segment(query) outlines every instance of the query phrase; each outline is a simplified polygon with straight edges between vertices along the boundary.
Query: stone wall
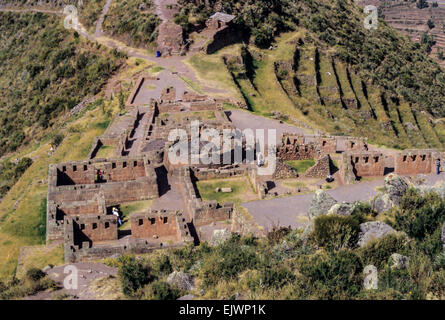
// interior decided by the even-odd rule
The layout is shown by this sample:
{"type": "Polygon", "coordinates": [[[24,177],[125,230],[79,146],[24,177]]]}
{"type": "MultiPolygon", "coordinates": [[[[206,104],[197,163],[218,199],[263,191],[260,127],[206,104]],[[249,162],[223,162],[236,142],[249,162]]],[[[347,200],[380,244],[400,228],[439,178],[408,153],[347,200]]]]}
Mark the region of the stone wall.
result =
{"type": "Polygon", "coordinates": [[[189,214],[194,225],[197,228],[203,225],[209,224],[213,222],[220,221],[231,220],[234,209],[233,203],[226,203],[220,204],[215,201],[204,201],[196,194],[196,187],[192,181],[191,174],[191,170],[188,168],[180,168],[181,188],[184,196],[186,200],[186,204],[189,214]]]}
{"type": "MultiPolygon", "coordinates": [[[[182,218],[181,213],[175,213],[163,211],[162,215],[166,215],[172,218],[172,222],[175,227],[175,237],[173,238],[168,235],[154,239],[149,232],[143,232],[136,226],[134,230],[132,225],[132,235],[123,239],[119,239],[117,224],[117,219],[114,215],[102,216],[94,216],[72,217],[65,219],[64,228],[64,232],[65,262],[70,263],[81,261],[88,261],[101,259],[111,257],[117,257],[126,254],[140,254],[149,253],[155,250],[173,248],[180,248],[193,241],[184,218],[182,218]],[[134,232],[137,236],[132,236],[134,232]]],[[[129,217],[139,225],[140,218],[149,220],[145,213],[138,213],[129,217]]],[[[153,212],[147,214],[151,216],[153,212]]]]}
{"type": "MultiPolygon", "coordinates": [[[[65,226],[72,225],[69,227],[73,229],[72,238],[74,245],[82,247],[85,242],[89,243],[89,247],[92,243],[98,242],[109,241],[118,239],[118,228],[117,217],[113,215],[88,215],[84,216],[65,219],[65,226]]],[[[71,233],[66,236],[71,236],[71,233]]]]}
{"type": "Polygon", "coordinates": [[[374,176],[383,176],[385,169],[385,163],[383,154],[378,152],[370,152],[366,153],[363,152],[359,153],[346,153],[348,160],[352,164],[352,168],[354,173],[357,178],[361,177],[374,176]]]}
{"type": "Polygon", "coordinates": [[[171,87],[167,87],[162,90],[160,98],[161,103],[172,103],[176,102],[176,88],[169,86],[171,87]]]}
{"type": "Polygon", "coordinates": [[[367,138],[351,137],[344,137],[344,151],[347,152],[353,152],[368,151],[368,145],[367,138]]]}
{"type": "Polygon", "coordinates": [[[329,175],[331,174],[330,165],[331,159],[330,161],[330,157],[328,154],[323,156],[318,159],[317,160],[315,165],[307,169],[306,173],[305,171],[305,175],[306,177],[317,178],[325,178],[329,175]]]}
{"type": "Polygon", "coordinates": [[[296,140],[288,144],[281,145],[278,149],[277,153],[277,157],[278,157],[285,161],[292,160],[307,160],[316,158],[318,151],[316,146],[314,143],[308,144],[298,144],[296,140]]]}
{"type": "Polygon", "coordinates": [[[433,172],[436,159],[433,159],[433,154],[434,150],[406,150],[395,155],[394,159],[395,163],[395,166],[394,170],[396,174],[401,175],[429,174],[429,173],[433,172]]]}
{"type": "Polygon", "coordinates": [[[316,142],[318,145],[320,151],[326,154],[335,153],[336,153],[337,149],[337,140],[335,137],[327,136],[321,136],[316,138],[316,142]]]}
{"type": "Polygon", "coordinates": [[[185,102],[186,102],[204,101],[208,99],[208,97],[204,95],[200,95],[193,92],[185,91],[184,90],[182,97],[182,101],[185,102]]]}
{"type": "MultiPolygon", "coordinates": [[[[148,210],[147,212],[139,213],[134,213],[130,215],[132,237],[149,239],[154,237],[158,238],[168,237],[177,241],[181,240],[181,235],[179,225],[179,221],[177,215],[180,212],[170,211],[162,211],[148,210]]],[[[188,226],[184,223],[186,230],[188,226]]]]}

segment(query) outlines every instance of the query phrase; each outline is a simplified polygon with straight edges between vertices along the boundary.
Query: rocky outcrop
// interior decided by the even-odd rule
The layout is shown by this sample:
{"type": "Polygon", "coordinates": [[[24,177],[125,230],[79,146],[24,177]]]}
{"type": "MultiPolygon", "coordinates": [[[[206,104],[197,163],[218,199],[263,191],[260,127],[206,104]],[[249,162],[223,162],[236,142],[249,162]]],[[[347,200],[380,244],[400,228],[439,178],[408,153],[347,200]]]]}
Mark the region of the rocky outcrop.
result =
{"type": "Polygon", "coordinates": [[[231,236],[231,232],[229,230],[225,229],[216,229],[218,230],[214,230],[210,242],[211,245],[214,246],[221,244],[228,240],[231,236]]]}
{"type": "Polygon", "coordinates": [[[397,253],[393,253],[390,258],[391,265],[391,269],[404,269],[407,267],[408,261],[408,257],[405,256],[397,253]]]}
{"type": "Polygon", "coordinates": [[[194,280],[193,280],[192,276],[186,273],[174,271],[174,272],[170,274],[167,278],[166,282],[182,290],[183,290],[187,291],[192,289],[194,284],[194,280]]]}
{"type": "Polygon", "coordinates": [[[372,222],[368,222],[360,224],[360,230],[358,242],[358,247],[363,247],[371,241],[375,239],[380,239],[388,235],[396,232],[394,229],[385,223],[380,221],[374,221],[372,222]]]}
{"type": "Polygon", "coordinates": [[[399,205],[401,200],[401,199],[407,190],[409,186],[406,180],[403,178],[395,174],[390,174],[385,177],[385,192],[389,197],[393,205],[399,205]]]}
{"type": "Polygon", "coordinates": [[[355,208],[355,204],[352,204],[344,202],[342,203],[337,203],[335,204],[329,209],[328,214],[334,214],[338,215],[347,216],[351,215],[355,208]]]}
{"type": "Polygon", "coordinates": [[[314,196],[311,201],[310,207],[308,213],[310,219],[312,220],[318,216],[328,214],[329,211],[337,202],[334,198],[324,191],[322,190],[317,190],[314,196]]]}
{"type": "Polygon", "coordinates": [[[438,185],[434,186],[423,186],[425,185],[416,186],[415,189],[419,191],[422,195],[424,195],[430,192],[436,192],[441,198],[445,199],[445,181],[441,181],[438,185]]]}
{"type": "Polygon", "coordinates": [[[392,203],[390,198],[388,194],[379,194],[381,195],[377,195],[374,199],[371,200],[371,205],[372,209],[379,213],[381,213],[387,211],[392,208],[392,203]]]}

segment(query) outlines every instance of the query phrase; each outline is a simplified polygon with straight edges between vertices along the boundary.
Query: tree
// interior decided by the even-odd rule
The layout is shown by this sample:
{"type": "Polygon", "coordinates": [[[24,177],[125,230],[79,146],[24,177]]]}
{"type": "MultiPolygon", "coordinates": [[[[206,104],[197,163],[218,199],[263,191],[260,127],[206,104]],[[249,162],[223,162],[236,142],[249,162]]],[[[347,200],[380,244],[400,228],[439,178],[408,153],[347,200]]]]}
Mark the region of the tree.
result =
{"type": "Polygon", "coordinates": [[[427,21],[427,27],[428,25],[429,29],[433,29],[435,26],[434,21],[430,19],[427,21]]]}
{"type": "Polygon", "coordinates": [[[417,8],[421,9],[429,7],[427,0],[418,0],[416,6],[417,4],[417,8]]]}

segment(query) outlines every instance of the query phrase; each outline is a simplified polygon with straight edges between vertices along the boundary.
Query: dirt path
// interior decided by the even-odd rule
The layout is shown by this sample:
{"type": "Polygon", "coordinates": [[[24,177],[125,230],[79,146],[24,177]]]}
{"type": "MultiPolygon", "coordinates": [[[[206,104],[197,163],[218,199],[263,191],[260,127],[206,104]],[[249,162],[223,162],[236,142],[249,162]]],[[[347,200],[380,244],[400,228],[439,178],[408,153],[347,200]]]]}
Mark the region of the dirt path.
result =
{"type": "MultiPolygon", "coordinates": [[[[305,226],[309,221],[307,215],[314,193],[267,200],[260,200],[241,204],[248,209],[249,213],[253,216],[258,225],[270,230],[274,224],[281,226],[290,226],[293,228],[305,226]]],[[[376,195],[376,188],[384,185],[384,178],[382,177],[372,181],[368,181],[350,185],[341,186],[332,190],[327,190],[327,193],[334,197],[339,202],[345,202],[364,201],[369,199],[376,195]]],[[[430,175],[426,176],[427,181],[426,184],[431,186],[435,184],[439,181],[445,180],[445,171],[439,175],[430,175]]]]}
{"type": "Polygon", "coordinates": [[[110,7],[113,0],[107,0],[104,7],[102,12],[99,18],[96,23],[96,27],[94,36],[97,37],[99,37],[103,35],[102,25],[105,17],[110,7]]]}
{"type": "Polygon", "coordinates": [[[121,296],[117,278],[117,270],[101,263],[85,262],[69,264],[78,270],[78,285],[77,289],[64,289],[64,279],[69,275],[73,274],[73,270],[65,270],[66,265],[58,266],[47,271],[48,276],[55,281],[60,289],[53,291],[44,291],[32,296],[27,297],[23,300],[52,300],[62,296],[64,299],[95,300],[106,300],[119,298],[121,296]],[[97,280],[107,278],[105,283],[97,286],[97,280]],[[116,280],[110,283],[110,279],[116,280]]]}
{"type": "MultiPolygon", "coordinates": [[[[218,88],[210,87],[206,84],[200,81],[193,70],[188,67],[184,62],[187,56],[177,56],[156,58],[155,56],[144,52],[144,50],[130,47],[116,40],[104,36],[102,29],[102,25],[103,19],[111,4],[112,0],[108,0],[99,19],[96,24],[96,30],[95,34],[90,34],[84,26],[80,22],[76,31],[82,36],[92,41],[96,41],[111,49],[117,49],[121,51],[126,52],[129,57],[133,57],[143,59],[162,67],[168,71],[170,79],[176,79],[186,83],[194,83],[204,92],[211,94],[223,94],[228,92],[218,88]]],[[[177,0],[157,0],[157,13],[158,11],[162,20],[165,21],[172,18],[175,10],[169,10],[164,6],[171,4],[175,4],[177,0]]],[[[64,16],[63,10],[49,10],[32,8],[24,9],[0,8],[0,12],[14,12],[18,13],[33,12],[39,12],[64,16]]],[[[189,89],[195,89],[191,85],[189,89]]]]}
{"type": "Polygon", "coordinates": [[[145,133],[146,126],[149,120],[150,110],[149,108],[144,108],[142,107],[138,109],[142,116],[139,120],[138,125],[133,136],[131,138],[131,147],[128,151],[128,155],[131,156],[136,156],[140,154],[139,150],[140,150],[141,146],[144,141],[143,140],[145,133]]]}

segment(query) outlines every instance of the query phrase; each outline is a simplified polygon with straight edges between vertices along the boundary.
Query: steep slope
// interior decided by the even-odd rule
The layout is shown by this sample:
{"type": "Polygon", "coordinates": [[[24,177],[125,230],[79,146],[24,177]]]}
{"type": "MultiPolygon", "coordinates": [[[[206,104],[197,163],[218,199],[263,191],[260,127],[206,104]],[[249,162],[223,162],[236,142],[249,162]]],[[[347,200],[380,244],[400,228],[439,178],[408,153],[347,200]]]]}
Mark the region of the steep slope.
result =
{"type": "Polygon", "coordinates": [[[105,33],[121,40],[128,45],[139,47],[146,47],[156,39],[157,35],[156,29],[160,22],[160,19],[156,16],[154,3],[150,0],[131,0],[127,1],[113,1],[104,19],[103,25],[103,29],[105,33]]]}
{"type": "Polygon", "coordinates": [[[278,81],[295,108],[300,110],[306,118],[320,128],[336,134],[354,134],[370,136],[372,142],[393,147],[443,147],[442,118],[445,114],[445,74],[438,64],[429,58],[424,46],[413,43],[380,20],[378,30],[366,30],[363,25],[365,17],[363,10],[352,1],[347,0],[327,1],[323,0],[285,1],[206,1],[198,1],[180,0],[188,9],[180,14],[187,14],[196,21],[208,16],[216,8],[235,15],[235,22],[238,27],[251,35],[251,41],[246,50],[253,59],[240,52],[234,61],[241,62],[225,64],[232,69],[233,78],[243,94],[248,105],[261,112],[272,112],[264,103],[255,102],[267,96],[265,92],[258,91],[262,82],[278,81]],[[273,50],[266,50],[275,41],[279,47],[284,45],[288,52],[282,57],[277,57],[273,50]],[[297,31],[298,36],[287,42],[276,38],[280,33],[297,31]],[[275,73],[272,79],[262,76],[263,67],[270,69],[271,62],[275,73]]]}
{"type": "Polygon", "coordinates": [[[380,15],[386,22],[399,31],[409,36],[412,41],[421,42],[425,34],[433,36],[434,42],[430,55],[434,59],[443,66],[445,65],[445,60],[443,56],[443,51],[445,48],[445,3],[437,0],[437,6],[430,1],[428,7],[419,9],[418,5],[419,1],[386,1],[382,0],[364,1],[362,0],[358,2],[363,5],[374,5],[378,7],[380,15]],[[427,21],[431,21],[429,26],[427,21]]]}
{"type": "Polygon", "coordinates": [[[0,154],[17,149],[20,146],[33,140],[38,141],[54,124],[58,116],[67,112],[87,97],[91,97],[99,92],[101,88],[122,63],[120,54],[116,51],[112,53],[97,45],[79,38],[77,34],[67,30],[63,26],[63,19],[57,16],[38,13],[17,14],[13,13],[0,13],[0,32],[3,37],[0,46],[0,62],[2,66],[0,70],[0,119],[2,126],[0,130],[0,154]]]}

